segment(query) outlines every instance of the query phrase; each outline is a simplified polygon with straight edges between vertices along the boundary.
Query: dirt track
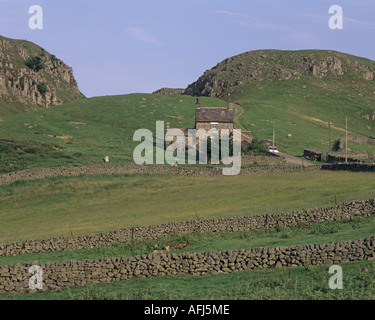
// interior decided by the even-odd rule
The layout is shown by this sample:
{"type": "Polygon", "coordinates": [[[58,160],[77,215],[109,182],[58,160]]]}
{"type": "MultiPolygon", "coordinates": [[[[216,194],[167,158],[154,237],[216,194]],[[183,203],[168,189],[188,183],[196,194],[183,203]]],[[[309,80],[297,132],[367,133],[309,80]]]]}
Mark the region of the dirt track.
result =
{"type": "Polygon", "coordinates": [[[292,156],[288,154],[279,152],[280,156],[284,157],[287,162],[293,164],[300,165],[306,167],[316,166],[314,164],[308,161],[303,159],[304,158],[300,158],[293,156],[292,156]]]}

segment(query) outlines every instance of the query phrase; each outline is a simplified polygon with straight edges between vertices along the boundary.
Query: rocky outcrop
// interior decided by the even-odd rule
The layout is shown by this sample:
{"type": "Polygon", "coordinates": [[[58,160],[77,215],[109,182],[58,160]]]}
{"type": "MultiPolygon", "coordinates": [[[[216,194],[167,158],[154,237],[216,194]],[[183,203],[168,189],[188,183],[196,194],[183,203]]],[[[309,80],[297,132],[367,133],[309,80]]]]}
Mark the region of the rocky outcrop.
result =
{"type": "Polygon", "coordinates": [[[278,80],[298,80],[304,76],[311,76],[317,78],[336,77],[341,77],[350,74],[356,80],[365,80],[370,81],[374,79],[375,63],[372,61],[333,51],[323,51],[317,50],[297,51],[261,50],[248,52],[226,59],[218,64],[213,68],[207,71],[195,82],[188,86],[184,93],[193,96],[205,96],[227,98],[234,88],[248,84],[278,80]]]}
{"type": "Polygon", "coordinates": [[[19,112],[59,105],[74,100],[84,98],[84,96],[79,90],[71,68],[42,48],[28,41],[8,39],[0,36],[0,99],[9,105],[11,110],[7,109],[7,113],[5,111],[0,109],[0,115],[19,112]]]}
{"type": "Polygon", "coordinates": [[[153,92],[152,94],[157,94],[173,96],[180,95],[184,93],[184,89],[174,88],[162,88],[153,92]]]}

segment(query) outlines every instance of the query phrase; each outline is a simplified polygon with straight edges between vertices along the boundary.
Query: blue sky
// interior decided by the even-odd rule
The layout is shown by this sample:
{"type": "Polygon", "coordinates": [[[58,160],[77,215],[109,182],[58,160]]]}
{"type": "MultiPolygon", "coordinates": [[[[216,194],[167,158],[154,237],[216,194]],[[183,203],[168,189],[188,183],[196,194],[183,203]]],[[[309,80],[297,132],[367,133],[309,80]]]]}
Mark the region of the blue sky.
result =
{"type": "Polygon", "coordinates": [[[344,1],[334,0],[175,0],[140,0],[136,1],[110,0],[105,1],[91,0],[0,0],[0,34],[7,37],[32,41],[43,47],[72,67],[80,89],[87,97],[142,92],[150,93],[162,87],[184,88],[217,63],[230,56],[257,49],[280,49],[287,50],[310,49],[331,49],[364,57],[375,60],[375,0],[344,1]],[[331,30],[328,26],[328,21],[331,16],[328,12],[331,5],[339,5],[343,8],[344,24],[343,30],[331,30]],[[28,25],[28,21],[31,16],[28,12],[31,5],[40,5],[43,10],[43,30],[31,30],[28,25]]]}

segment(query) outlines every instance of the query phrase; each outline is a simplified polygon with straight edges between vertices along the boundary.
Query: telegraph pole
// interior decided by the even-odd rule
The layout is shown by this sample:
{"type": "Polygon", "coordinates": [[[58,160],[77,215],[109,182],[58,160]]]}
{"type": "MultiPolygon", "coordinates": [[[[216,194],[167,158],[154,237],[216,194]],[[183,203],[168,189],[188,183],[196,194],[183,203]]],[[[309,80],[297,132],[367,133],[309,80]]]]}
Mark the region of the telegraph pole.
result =
{"type": "Polygon", "coordinates": [[[274,153],[275,145],[275,121],[273,118],[273,150],[272,150],[274,153]]]}
{"type": "Polygon", "coordinates": [[[332,149],[331,148],[331,122],[329,122],[329,144],[328,151],[329,153],[332,149]]]}
{"type": "Polygon", "coordinates": [[[345,163],[349,162],[348,161],[347,152],[348,152],[347,143],[347,115],[346,117],[346,122],[345,137],[345,163]]]}

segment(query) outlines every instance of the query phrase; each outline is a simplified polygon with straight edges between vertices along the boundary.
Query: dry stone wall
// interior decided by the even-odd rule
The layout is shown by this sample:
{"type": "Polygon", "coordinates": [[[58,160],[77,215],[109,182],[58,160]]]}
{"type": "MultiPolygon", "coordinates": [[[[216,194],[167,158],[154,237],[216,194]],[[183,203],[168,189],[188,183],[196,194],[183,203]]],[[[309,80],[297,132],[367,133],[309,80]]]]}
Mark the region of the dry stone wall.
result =
{"type": "Polygon", "coordinates": [[[247,230],[253,230],[269,228],[274,228],[278,226],[288,227],[307,226],[311,225],[316,222],[335,221],[347,219],[349,220],[355,217],[367,217],[375,214],[375,199],[370,199],[351,202],[334,206],[317,208],[308,210],[295,211],[291,213],[286,213],[267,215],[255,215],[244,217],[239,217],[218,219],[196,220],[184,222],[178,222],[149,226],[143,226],[121,229],[109,232],[90,235],[71,237],[58,237],[41,240],[31,240],[0,245],[0,256],[13,256],[30,253],[54,251],[77,250],[87,248],[115,245],[122,243],[126,243],[136,240],[154,240],[160,237],[167,237],[176,234],[186,234],[212,232],[237,232],[247,230]]]}
{"type": "Polygon", "coordinates": [[[375,172],[375,163],[335,163],[333,164],[326,164],[322,166],[322,170],[343,170],[347,171],[364,172],[375,172]]]}
{"type": "MultiPolygon", "coordinates": [[[[355,162],[359,163],[364,162],[364,163],[369,162],[375,160],[375,155],[374,153],[364,152],[359,152],[353,153],[355,152],[349,152],[347,156],[348,163],[349,162],[355,162]]],[[[331,152],[327,154],[326,155],[326,162],[328,163],[345,162],[346,156],[345,152],[340,151],[342,152],[331,152]]]]}
{"type": "Polygon", "coordinates": [[[285,159],[285,158],[278,156],[274,156],[274,155],[270,153],[271,154],[266,156],[260,155],[254,156],[246,155],[242,155],[241,158],[241,162],[243,166],[250,165],[257,165],[255,164],[266,166],[270,166],[287,167],[288,163],[285,159]]]}
{"type": "MultiPolygon", "coordinates": [[[[12,172],[0,175],[0,185],[5,185],[10,184],[16,181],[25,180],[41,179],[49,177],[66,176],[93,175],[131,174],[169,174],[174,175],[204,177],[222,176],[223,174],[222,168],[218,167],[183,167],[164,165],[143,165],[124,164],[120,165],[87,166],[77,167],[60,167],[27,169],[22,171],[12,172]]],[[[241,169],[240,174],[247,174],[263,172],[297,172],[303,170],[302,167],[290,167],[286,165],[281,165],[279,160],[274,160],[268,159],[268,164],[275,163],[279,164],[274,166],[272,165],[263,167],[243,168],[241,169]]],[[[319,170],[321,166],[311,166],[313,167],[304,168],[304,170],[319,170]]],[[[258,164],[262,164],[262,162],[258,162],[258,164]]]]}
{"type": "Polygon", "coordinates": [[[308,159],[315,161],[320,161],[324,162],[331,163],[345,162],[346,156],[349,163],[366,163],[375,160],[375,153],[361,152],[353,153],[355,152],[350,152],[346,155],[344,151],[334,152],[329,152],[329,153],[322,151],[311,150],[305,149],[303,156],[308,159]]]}
{"type": "MultiPolygon", "coordinates": [[[[169,275],[195,275],[220,274],[253,269],[262,269],[314,265],[328,265],[375,259],[375,237],[365,239],[324,244],[312,244],[287,247],[265,248],[250,248],[245,250],[215,251],[200,253],[193,253],[151,254],[134,257],[110,258],[105,258],[97,260],[73,261],[62,263],[49,263],[41,265],[43,291],[58,291],[64,288],[84,286],[90,283],[105,283],[136,278],[154,277],[169,275]]],[[[30,289],[29,281],[33,274],[29,273],[30,264],[15,264],[0,267],[0,294],[9,293],[28,293],[37,291],[37,289],[30,289]]]]}

